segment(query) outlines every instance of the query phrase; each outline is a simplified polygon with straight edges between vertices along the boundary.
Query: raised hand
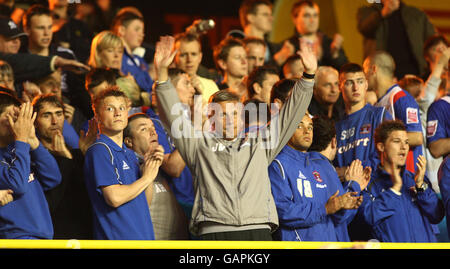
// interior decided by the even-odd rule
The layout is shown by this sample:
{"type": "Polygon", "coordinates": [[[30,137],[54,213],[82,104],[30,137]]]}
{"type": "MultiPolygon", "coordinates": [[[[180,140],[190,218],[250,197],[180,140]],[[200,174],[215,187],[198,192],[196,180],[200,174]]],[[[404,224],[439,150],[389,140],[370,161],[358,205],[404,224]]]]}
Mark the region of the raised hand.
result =
{"type": "Polygon", "coordinates": [[[60,156],[70,159],[72,159],[72,155],[70,151],[67,147],[65,143],[64,137],[60,131],[57,131],[54,136],[53,139],[51,147],[53,147],[50,149],[60,156]]]}
{"type": "Polygon", "coordinates": [[[159,82],[166,81],[168,78],[168,68],[172,63],[175,56],[177,52],[174,48],[175,41],[174,37],[170,36],[160,36],[160,41],[156,43],[154,58],[154,65],[157,75],[159,82]]]}
{"type": "Polygon", "coordinates": [[[355,181],[360,185],[361,190],[365,189],[367,186],[369,182],[370,178],[371,168],[369,167],[363,168],[362,164],[360,160],[354,160],[347,168],[344,175],[346,181],[354,180],[355,181]]]}
{"type": "Polygon", "coordinates": [[[417,166],[417,170],[414,178],[416,187],[421,188],[424,181],[424,178],[426,170],[426,160],[424,156],[419,154],[417,166]]]}
{"type": "Polygon", "coordinates": [[[145,155],[144,159],[145,159],[144,163],[141,168],[143,177],[145,177],[153,181],[156,177],[158,173],[160,167],[163,161],[164,157],[164,148],[161,146],[159,146],[151,152],[149,152],[145,155]]]}
{"type": "Polygon", "coordinates": [[[341,205],[341,209],[357,209],[360,205],[362,202],[362,196],[356,197],[355,195],[359,194],[356,192],[348,192],[343,195],[338,197],[340,201],[341,205]]]}
{"type": "Polygon", "coordinates": [[[33,113],[33,108],[29,102],[27,102],[22,104],[18,112],[17,118],[14,120],[15,115],[7,114],[9,125],[16,141],[20,141],[25,143],[29,143],[30,137],[35,136],[34,129],[34,121],[36,117],[36,113],[33,113]]]}
{"type": "Polygon", "coordinates": [[[79,147],[83,154],[85,154],[88,148],[94,143],[97,138],[98,130],[98,125],[97,120],[94,118],[88,121],[89,125],[86,135],[82,129],[80,132],[79,147]]]}
{"type": "Polygon", "coordinates": [[[316,71],[318,67],[318,62],[317,57],[314,52],[313,49],[304,38],[299,38],[300,46],[300,50],[296,53],[300,56],[305,69],[305,72],[309,74],[315,74],[316,71]]]}

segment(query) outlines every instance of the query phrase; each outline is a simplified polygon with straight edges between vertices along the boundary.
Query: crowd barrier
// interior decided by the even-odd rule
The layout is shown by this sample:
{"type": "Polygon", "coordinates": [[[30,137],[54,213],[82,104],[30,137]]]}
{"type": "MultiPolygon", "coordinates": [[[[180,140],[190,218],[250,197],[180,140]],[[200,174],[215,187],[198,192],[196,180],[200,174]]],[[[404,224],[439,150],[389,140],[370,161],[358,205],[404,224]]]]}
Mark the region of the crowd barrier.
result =
{"type": "Polygon", "coordinates": [[[147,241],[130,241],[98,240],[21,240],[10,240],[2,239],[0,242],[0,249],[193,249],[259,249],[263,250],[276,249],[368,249],[450,249],[450,243],[391,243],[369,242],[289,242],[269,241],[265,242],[243,241],[147,241]]]}

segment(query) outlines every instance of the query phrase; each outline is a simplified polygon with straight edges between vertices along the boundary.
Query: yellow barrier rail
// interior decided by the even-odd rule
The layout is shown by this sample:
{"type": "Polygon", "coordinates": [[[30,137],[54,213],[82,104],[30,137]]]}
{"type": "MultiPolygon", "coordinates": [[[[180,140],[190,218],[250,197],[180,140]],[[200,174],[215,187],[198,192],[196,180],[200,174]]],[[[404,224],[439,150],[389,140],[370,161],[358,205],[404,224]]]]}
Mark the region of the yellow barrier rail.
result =
{"type": "Polygon", "coordinates": [[[8,240],[4,239],[0,241],[0,249],[346,249],[350,248],[359,249],[450,249],[450,243],[389,243],[367,242],[289,242],[269,241],[265,242],[237,241],[125,241],[103,240],[8,240]]]}

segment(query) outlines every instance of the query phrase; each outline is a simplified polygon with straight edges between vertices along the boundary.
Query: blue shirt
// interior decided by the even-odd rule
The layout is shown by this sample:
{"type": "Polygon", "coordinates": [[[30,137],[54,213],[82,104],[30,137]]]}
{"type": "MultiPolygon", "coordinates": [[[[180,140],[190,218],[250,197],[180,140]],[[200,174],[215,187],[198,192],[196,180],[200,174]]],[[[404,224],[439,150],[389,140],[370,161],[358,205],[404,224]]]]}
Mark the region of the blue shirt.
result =
{"type": "MultiPolygon", "coordinates": [[[[387,109],[394,119],[400,119],[406,126],[406,132],[415,132],[422,133],[422,126],[420,120],[420,112],[418,104],[412,96],[406,91],[402,89],[396,84],[389,88],[384,96],[379,99],[375,106],[385,107],[387,109]]],[[[406,162],[406,167],[408,171],[414,173],[417,168],[417,160],[419,155],[423,155],[422,146],[410,147],[406,162]]]]}
{"type": "Polygon", "coordinates": [[[403,184],[399,195],[395,193],[391,190],[392,184],[391,176],[380,168],[375,171],[375,173],[366,189],[362,191],[363,197],[362,212],[364,219],[371,228],[372,234],[374,237],[382,242],[435,242],[437,241],[431,224],[437,224],[442,220],[444,213],[443,205],[431,187],[429,180],[425,177],[424,181],[430,186],[424,192],[416,193],[415,188],[414,174],[406,170],[401,173],[403,184]]]}
{"type": "Polygon", "coordinates": [[[64,140],[69,147],[73,149],[78,149],[79,147],[79,136],[76,132],[72,125],[67,122],[67,120],[64,120],[63,130],[63,134],[64,140]]]}
{"type": "Polygon", "coordinates": [[[450,155],[448,155],[443,161],[438,172],[438,179],[440,192],[443,201],[446,214],[446,219],[448,234],[450,237],[450,155]]]}
{"type": "MultiPolygon", "coordinates": [[[[193,205],[195,196],[194,192],[192,175],[188,167],[186,165],[181,174],[179,178],[173,178],[169,176],[163,171],[161,171],[168,180],[169,185],[173,191],[175,196],[177,200],[181,202],[189,205],[193,205]]],[[[171,153],[175,150],[175,146],[169,135],[166,132],[159,117],[152,109],[148,109],[146,113],[150,118],[154,124],[156,131],[158,135],[158,142],[164,149],[166,154],[171,153]]]]}
{"type": "Polygon", "coordinates": [[[334,162],[337,167],[343,167],[350,166],[351,162],[357,159],[361,160],[364,167],[368,166],[372,167],[372,171],[375,171],[380,161],[377,153],[373,139],[375,130],[384,120],[391,120],[392,118],[391,114],[383,107],[374,107],[369,104],[367,104],[360,110],[344,117],[344,119],[336,123],[337,145],[338,148],[334,162]]]}
{"type": "Polygon", "coordinates": [[[149,93],[151,93],[153,81],[148,72],[150,68],[143,58],[133,54],[129,55],[125,48],[122,60],[121,72],[125,75],[131,74],[134,78],[141,89],[149,93]]]}
{"type": "MultiPolygon", "coordinates": [[[[327,215],[325,205],[330,197],[339,190],[340,195],[344,194],[343,188],[339,181],[337,174],[329,161],[319,153],[315,152],[300,152],[286,145],[269,167],[269,176],[271,183],[271,187],[278,214],[280,226],[276,233],[276,237],[283,241],[339,241],[335,227],[347,222],[349,217],[354,213],[349,214],[343,211],[333,215],[327,215]]],[[[340,229],[339,236],[343,241],[347,241],[348,235],[342,235],[340,229]]]]}
{"type": "Polygon", "coordinates": [[[14,200],[6,205],[0,208],[0,238],[9,239],[27,237],[32,238],[49,239],[53,239],[53,227],[48,205],[44,192],[57,186],[61,181],[61,175],[56,161],[50,153],[40,144],[39,147],[31,151],[29,144],[17,141],[4,148],[0,148],[0,189],[10,189],[14,192],[13,196],[14,200]]]}
{"type": "Polygon", "coordinates": [[[105,135],[101,134],[94,144],[87,150],[85,158],[84,170],[87,189],[93,208],[94,220],[93,224],[94,230],[94,238],[105,240],[154,240],[154,236],[150,213],[146,197],[144,192],[140,193],[136,198],[116,208],[109,206],[106,202],[102,191],[102,187],[119,184],[122,185],[129,185],[136,181],[140,176],[140,172],[137,158],[133,151],[129,149],[124,145],[121,147],[105,135]]]}
{"type": "Polygon", "coordinates": [[[440,139],[445,138],[450,138],[450,94],[432,103],[428,110],[427,119],[427,143],[428,145],[433,142],[440,139]]]}

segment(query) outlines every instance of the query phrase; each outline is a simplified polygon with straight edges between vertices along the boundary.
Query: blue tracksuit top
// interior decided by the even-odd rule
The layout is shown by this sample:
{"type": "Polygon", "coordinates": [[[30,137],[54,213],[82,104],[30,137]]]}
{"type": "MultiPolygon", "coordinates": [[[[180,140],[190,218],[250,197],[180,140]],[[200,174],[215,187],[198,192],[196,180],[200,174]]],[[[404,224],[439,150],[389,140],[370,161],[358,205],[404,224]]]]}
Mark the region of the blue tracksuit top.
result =
{"type": "MultiPolygon", "coordinates": [[[[329,177],[329,174],[336,173],[327,159],[319,153],[315,152],[304,153],[294,149],[286,145],[269,167],[269,174],[272,192],[276,205],[278,214],[280,227],[276,232],[276,238],[285,241],[338,241],[338,235],[334,226],[347,222],[347,218],[355,214],[343,211],[331,216],[326,214],[325,205],[331,195],[333,195],[339,188],[339,193],[343,194],[344,190],[341,184],[333,181],[338,179],[337,174],[333,177],[329,177]]],[[[348,238],[348,235],[344,236],[340,233],[339,238],[348,238]]]]}
{"type": "Polygon", "coordinates": [[[148,72],[149,68],[148,64],[146,63],[144,59],[134,54],[129,54],[125,48],[122,60],[121,72],[125,75],[132,75],[141,89],[149,93],[151,93],[153,81],[148,72]]]}
{"type": "Polygon", "coordinates": [[[371,166],[374,172],[380,162],[375,148],[375,144],[373,140],[375,130],[384,120],[392,120],[391,114],[383,107],[375,107],[367,103],[361,110],[346,116],[340,121],[336,123],[336,130],[338,147],[334,163],[338,167],[350,166],[351,162],[356,159],[361,160],[364,167],[371,166]]]}
{"type": "Polygon", "coordinates": [[[102,187],[120,184],[128,185],[140,178],[140,171],[137,157],[133,151],[129,149],[123,144],[121,147],[108,137],[103,134],[101,134],[94,144],[90,146],[86,153],[84,166],[85,180],[87,190],[93,207],[94,223],[93,221],[94,235],[94,239],[109,240],[154,240],[153,226],[146,197],[144,192],[140,193],[137,197],[118,207],[114,208],[107,204],[103,196],[102,187]]]}
{"type": "Polygon", "coordinates": [[[14,192],[13,196],[14,200],[10,203],[4,206],[0,207],[0,238],[7,239],[11,239],[23,237],[32,237],[44,239],[53,239],[53,227],[48,205],[45,197],[44,192],[57,186],[61,181],[61,175],[56,161],[50,153],[40,144],[39,147],[31,151],[29,144],[20,141],[16,141],[5,148],[0,148],[0,189],[10,189],[14,192]]]}
{"type": "Polygon", "coordinates": [[[436,238],[433,232],[431,224],[437,224],[443,219],[444,213],[443,204],[431,187],[429,180],[425,177],[425,181],[429,186],[427,190],[421,193],[415,193],[415,186],[414,175],[405,169],[402,172],[403,185],[401,191],[401,195],[396,194],[390,189],[392,186],[391,176],[379,167],[375,172],[367,188],[362,191],[363,199],[363,203],[361,207],[364,219],[371,228],[373,237],[383,242],[436,242],[436,238]]]}

